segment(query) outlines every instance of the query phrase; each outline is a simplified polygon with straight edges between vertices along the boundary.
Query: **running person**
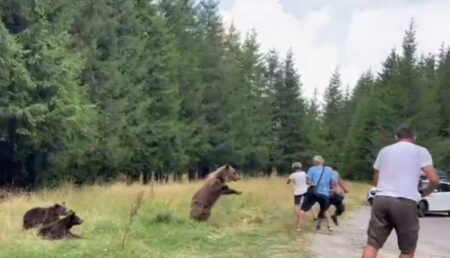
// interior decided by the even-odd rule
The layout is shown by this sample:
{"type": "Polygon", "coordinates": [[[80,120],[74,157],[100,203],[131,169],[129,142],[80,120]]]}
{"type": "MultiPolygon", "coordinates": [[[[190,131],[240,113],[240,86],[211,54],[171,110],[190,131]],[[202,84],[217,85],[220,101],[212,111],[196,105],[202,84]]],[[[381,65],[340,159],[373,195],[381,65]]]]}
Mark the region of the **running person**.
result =
{"type": "Polygon", "coordinates": [[[301,170],[302,166],[303,165],[299,162],[293,162],[292,167],[293,173],[290,175],[288,181],[287,179],[287,184],[289,184],[292,180],[294,187],[294,212],[296,219],[296,230],[300,232],[300,215],[301,217],[300,209],[303,197],[307,190],[307,177],[305,172],[301,170]]]}
{"type": "Polygon", "coordinates": [[[313,186],[317,190],[307,193],[304,201],[301,207],[301,217],[303,217],[305,212],[309,211],[314,204],[318,202],[320,206],[320,210],[317,221],[316,229],[319,230],[321,227],[321,221],[324,216],[327,220],[328,230],[332,231],[333,229],[331,225],[331,219],[328,212],[329,202],[330,186],[335,187],[337,182],[333,172],[331,168],[324,166],[324,159],[320,156],[315,156],[313,159],[314,166],[309,169],[307,175],[308,183],[313,186]]]}
{"type": "Polygon", "coordinates": [[[336,209],[333,215],[331,215],[331,218],[336,226],[338,226],[339,225],[338,220],[338,216],[342,215],[342,214],[345,210],[345,203],[344,205],[345,194],[348,193],[348,190],[341,179],[339,173],[335,170],[333,170],[337,183],[332,189],[330,193],[330,205],[334,205],[336,209]]]}

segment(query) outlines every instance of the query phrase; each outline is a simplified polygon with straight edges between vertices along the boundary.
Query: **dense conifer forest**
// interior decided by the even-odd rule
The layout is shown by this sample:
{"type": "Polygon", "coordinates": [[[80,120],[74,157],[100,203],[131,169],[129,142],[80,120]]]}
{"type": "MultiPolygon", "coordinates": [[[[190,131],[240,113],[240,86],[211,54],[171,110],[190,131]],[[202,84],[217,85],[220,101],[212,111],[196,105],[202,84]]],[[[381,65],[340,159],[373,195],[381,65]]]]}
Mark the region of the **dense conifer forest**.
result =
{"type": "Polygon", "coordinates": [[[380,71],[363,73],[352,91],[345,89],[341,82],[339,68],[332,74],[325,92],[309,100],[302,92],[301,71],[296,71],[293,53],[281,57],[275,49],[266,53],[260,50],[256,33],[243,34],[232,27],[223,26],[216,1],[166,0],[89,0],[83,1],[61,0],[2,0],[0,8],[0,186],[32,188],[69,181],[78,184],[108,182],[124,175],[130,181],[167,180],[169,175],[179,181],[184,173],[191,179],[200,178],[219,165],[227,163],[239,167],[247,176],[262,172],[268,175],[274,171],[288,174],[292,161],[299,160],[307,165],[313,155],[320,154],[347,178],[357,180],[369,180],[372,175],[371,165],[380,148],[394,140],[393,135],[397,127],[407,122],[417,130],[418,142],[429,149],[438,168],[450,171],[450,48],[445,44],[434,54],[417,53],[414,21],[406,31],[400,49],[387,55],[380,71]]]}

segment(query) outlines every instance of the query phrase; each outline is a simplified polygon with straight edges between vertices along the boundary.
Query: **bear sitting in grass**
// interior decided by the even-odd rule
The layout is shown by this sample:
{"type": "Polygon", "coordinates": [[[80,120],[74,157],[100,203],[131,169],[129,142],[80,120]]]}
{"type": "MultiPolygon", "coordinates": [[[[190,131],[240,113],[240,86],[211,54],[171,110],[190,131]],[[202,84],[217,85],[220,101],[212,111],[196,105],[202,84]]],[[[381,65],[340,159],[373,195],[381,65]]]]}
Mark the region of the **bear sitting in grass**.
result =
{"type": "Polygon", "coordinates": [[[42,224],[47,224],[58,220],[60,216],[63,216],[67,214],[67,210],[64,202],[61,204],[55,204],[50,207],[38,207],[31,209],[24,214],[23,221],[23,228],[26,230],[36,227],[42,224]]]}
{"type": "Polygon", "coordinates": [[[228,165],[219,168],[208,176],[205,183],[203,187],[196,192],[192,199],[191,210],[190,217],[195,220],[201,221],[205,221],[209,218],[211,209],[215,203],[221,195],[237,194],[241,194],[241,192],[232,189],[227,186],[226,183],[232,181],[236,181],[241,179],[240,175],[235,169],[228,165]]]}
{"type": "Polygon", "coordinates": [[[54,222],[44,225],[39,229],[39,235],[46,239],[55,240],[65,238],[80,238],[80,237],[70,232],[70,230],[73,226],[82,224],[83,220],[79,217],[71,210],[67,216],[54,222]]]}

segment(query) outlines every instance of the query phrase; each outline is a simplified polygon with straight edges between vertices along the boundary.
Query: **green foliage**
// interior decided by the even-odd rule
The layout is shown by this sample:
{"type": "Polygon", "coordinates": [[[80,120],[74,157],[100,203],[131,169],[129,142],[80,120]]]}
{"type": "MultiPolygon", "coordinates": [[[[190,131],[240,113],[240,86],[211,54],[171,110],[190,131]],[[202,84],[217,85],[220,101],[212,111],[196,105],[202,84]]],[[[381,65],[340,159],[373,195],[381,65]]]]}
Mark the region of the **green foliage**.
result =
{"type": "Polygon", "coordinates": [[[304,124],[305,108],[304,100],[301,95],[300,82],[299,76],[294,67],[293,53],[289,52],[282,68],[279,68],[275,83],[273,89],[273,100],[272,105],[274,109],[272,120],[274,131],[274,138],[276,143],[274,146],[277,162],[276,162],[279,172],[289,172],[291,161],[299,159],[301,153],[307,150],[306,129],[304,124]]]}
{"type": "Polygon", "coordinates": [[[34,1],[22,0],[5,0],[0,2],[0,133],[1,167],[0,186],[34,187],[40,185],[54,185],[64,181],[71,181],[78,184],[111,181],[123,175],[132,182],[138,180],[142,174],[145,183],[154,175],[157,180],[167,179],[170,173],[180,180],[182,173],[189,172],[190,180],[204,176],[211,170],[226,163],[242,168],[244,172],[253,175],[263,170],[269,175],[274,167],[279,173],[289,172],[292,161],[299,160],[308,165],[313,154],[321,154],[345,175],[357,179],[370,179],[371,164],[381,146],[392,142],[394,129],[404,121],[417,127],[420,142],[431,150],[439,168],[450,170],[449,141],[450,132],[450,50],[442,48],[439,55],[417,58],[414,22],[407,30],[402,46],[402,56],[393,51],[387,58],[379,75],[363,74],[353,92],[343,93],[339,70],[335,71],[324,94],[324,105],[320,105],[317,95],[309,101],[302,96],[302,85],[292,52],[281,59],[275,49],[262,54],[254,31],[242,37],[234,26],[225,29],[218,11],[218,1],[168,0],[155,1],[135,0],[89,0],[85,1],[51,0],[34,1]]]}
{"type": "Polygon", "coordinates": [[[415,25],[412,21],[410,27],[406,32],[403,42],[403,55],[399,56],[393,50],[384,63],[382,71],[375,80],[370,75],[363,75],[357,85],[350,103],[354,109],[354,113],[346,141],[343,163],[344,173],[348,177],[356,179],[370,179],[372,174],[371,166],[380,148],[394,141],[394,133],[400,124],[407,123],[413,126],[417,131],[419,144],[423,145],[429,149],[433,155],[436,167],[446,171],[450,170],[448,132],[447,114],[449,93],[448,74],[449,70],[448,50],[442,49],[437,64],[434,55],[426,58],[416,59],[415,25]],[[448,101],[443,101],[444,97],[448,101]]]}

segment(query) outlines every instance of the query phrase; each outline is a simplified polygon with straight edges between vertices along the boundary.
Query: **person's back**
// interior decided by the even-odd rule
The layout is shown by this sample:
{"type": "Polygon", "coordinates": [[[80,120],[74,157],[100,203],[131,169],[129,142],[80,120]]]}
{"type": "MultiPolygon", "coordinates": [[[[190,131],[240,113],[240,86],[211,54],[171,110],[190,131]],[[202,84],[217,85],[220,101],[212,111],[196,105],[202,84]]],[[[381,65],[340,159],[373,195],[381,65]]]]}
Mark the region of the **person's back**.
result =
{"type": "Polygon", "coordinates": [[[431,156],[425,148],[410,142],[405,141],[401,141],[383,148],[380,152],[374,166],[379,172],[379,179],[377,187],[378,190],[377,195],[383,196],[400,197],[417,201],[421,198],[417,188],[420,179],[422,168],[428,165],[432,164],[431,156]]]}
{"type": "Polygon", "coordinates": [[[307,190],[307,185],[306,174],[304,171],[298,170],[297,170],[289,176],[289,180],[290,178],[293,182],[294,186],[294,195],[303,195],[307,190]]]}
{"type": "Polygon", "coordinates": [[[294,172],[289,176],[287,183],[288,184],[292,181],[293,181],[294,187],[294,212],[296,219],[297,230],[300,230],[300,218],[301,216],[300,207],[304,195],[307,191],[307,179],[306,174],[305,172],[301,170],[302,166],[303,165],[299,162],[295,162],[292,164],[292,168],[294,172]]]}
{"type": "Polygon", "coordinates": [[[368,237],[367,244],[363,253],[363,258],[375,258],[393,229],[396,231],[398,246],[401,252],[400,257],[414,257],[414,255],[417,244],[419,229],[419,223],[417,215],[417,201],[421,198],[418,189],[418,185],[422,170],[430,181],[429,186],[421,191],[423,196],[430,194],[440,181],[435,171],[430,153],[424,148],[415,144],[416,138],[415,133],[409,128],[405,127],[400,129],[396,135],[397,143],[386,147],[380,151],[374,164],[375,173],[374,180],[378,191],[373,201],[372,206],[371,216],[367,233],[368,237]]]}
{"type": "Polygon", "coordinates": [[[312,166],[308,171],[308,177],[312,182],[312,184],[317,186],[317,192],[328,197],[330,192],[330,187],[333,180],[335,180],[333,171],[330,167],[318,166],[312,166]]]}

